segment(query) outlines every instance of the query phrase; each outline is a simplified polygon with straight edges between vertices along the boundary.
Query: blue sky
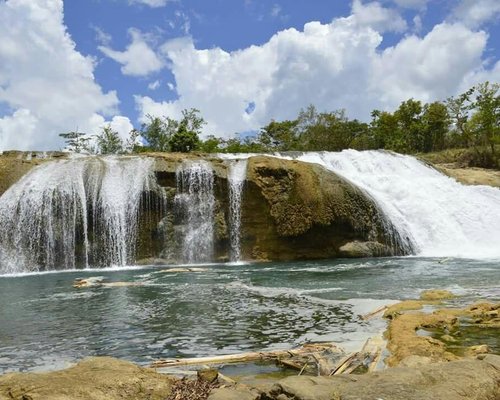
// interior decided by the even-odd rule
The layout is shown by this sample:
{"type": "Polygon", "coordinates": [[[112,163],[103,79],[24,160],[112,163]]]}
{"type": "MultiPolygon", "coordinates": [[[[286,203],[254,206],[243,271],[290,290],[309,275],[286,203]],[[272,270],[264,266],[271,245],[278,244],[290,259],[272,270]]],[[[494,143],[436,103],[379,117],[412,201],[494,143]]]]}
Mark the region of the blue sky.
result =
{"type": "Polygon", "coordinates": [[[104,124],[110,124],[124,137],[132,127],[139,128],[147,114],[179,117],[182,109],[197,107],[208,122],[203,134],[229,137],[238,132],[257,130],[271,119],[293,118],[301,108],[313,103],[321,110],[346,108],[349,116],[367,120],[373,108],[393,110],[403,100],[413,97],[427,102],[457,94],[481,80],[500,81],[500,0],[381,0],[377,1],[287,0],[51,0],[6,0],[0,5],[0,149],[59,149],[62,145],[57,133],[76,129],[95,135],[104,124]]]}

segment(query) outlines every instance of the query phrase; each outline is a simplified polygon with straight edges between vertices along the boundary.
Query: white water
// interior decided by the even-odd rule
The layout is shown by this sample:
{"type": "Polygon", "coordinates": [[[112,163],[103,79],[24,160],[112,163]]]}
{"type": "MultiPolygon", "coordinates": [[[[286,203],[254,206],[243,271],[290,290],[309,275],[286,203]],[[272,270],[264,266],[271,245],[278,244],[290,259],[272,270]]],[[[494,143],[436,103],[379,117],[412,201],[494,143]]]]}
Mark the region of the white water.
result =
{"type": "Polygon", "coordinates": [[[32,170],[0,197],[0,273],[16,273],[52,269],[74,269],[77,265],[90,266],[124,265],[134,261],[137,232],[137,223],[142,193],[158,189],[153,174],[153,158],[83,157],[44,164],[32,170]]]}
{"type": "Polygon", "coordinates": [[[180,165],[177,170],[177,193],[175,197],[175,204],[185,215],[185,225],[183,243],[183,260],[189,263],[195,263],[211,261],[213,257],[214,235],[214,217],[215,199],[213,191],[214,185],[214,176],[210,163],[203,161],[187,161],[180,165]]]}
{"type": "Polygon", "coordinates": [[[240,261],[241,257],[241,210],[243,189],[245,181],[248,161],[247,159],[231,160],[230,162],[228,175],[229,193],[230,240],[231,252],[230,257],[232,262],[236,262],[240,261]]]}
{"type": "MultiPolygon", "coordinates": [[[[484,186],[467,186],[459,183],[412,157],[381,151],[364,151],[347,150],[337,153],[322,152],[314,153],[304,153],[293,158],[306,162],[317,163],[346,178],[370,194],[389,218],[402,237],[411,240],[418,256],[489,258],[500,258],[500,189],[484,186]]],[[[285,158],[291,157],[280,155],[285,158]]]]}

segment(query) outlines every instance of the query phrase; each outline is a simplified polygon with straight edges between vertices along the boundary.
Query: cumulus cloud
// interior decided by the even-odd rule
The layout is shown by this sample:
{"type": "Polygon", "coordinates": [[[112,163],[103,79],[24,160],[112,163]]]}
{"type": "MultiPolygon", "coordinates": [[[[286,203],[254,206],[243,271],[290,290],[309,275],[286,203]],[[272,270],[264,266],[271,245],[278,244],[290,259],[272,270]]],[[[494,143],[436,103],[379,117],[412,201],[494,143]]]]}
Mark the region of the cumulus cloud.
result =
{"type": "Polygon", "coordinates": [[[425,8],[429,0],[394,0],[395,3],[399,6],[404,8],[415,9],[421,9],[425,8]]]}
{"type": "Polygon", "coordinates": [[[9,0],[0,4],[0,103],[13,112],[0,113],[0,150],[15,148],[20,149],[52,149],[62,147],[58,133],[78,128],[80,131],[93,132],[109,116],[117,111],[118,99],[115,92],[104,93],[99,85],[95,82],[93,74],[93,59],[84,56],[76,51],[74,43],[68,34],[63,22],[63,0],[9,0]]]}
{"type": "Polygon", "coordinates": [[[354,0],[352,4],[352,14],[358,26],[369,26],[381,33],[388,31],[403,32],[407,27],[406,22],[397,11],[392,9],[383,7],[379,2],[372,2],[364,4],[359,0],[354,0]]]}
{"type": "Polygon", "coordinates": [[[462,22],[472,28],[477,28],[486,23],[499,17],[500,13],[500,1],[496,0],[461,0],[457,7],[452,12],[451,17],[453,20],[462,22]]]}
{"type": "Polygon", "coordinates": [[[229,136],[234,133],[258,129],[272,119],[294,118],[300,109],[312,103],[322,110],[347,109],[351,117],[367,120],[372,109],[394,109],[402,101],[412,97],[427,101],[442,99],[459,92],[465,85],[489,78],[498,77],[498,67],[488,69],[482,58],[487,42],[487,33],[474,31],[461,24],[441,23],[423,37],[412,35],[406,36],[394,46],[381,50],[382,34],[375,30],[375,25],[360,17],[365,11],[364,7],[380,7],[379,3],[363,4],[354,2],[353,15],[345,18],[337,18],[327,25],[316,22],[307,23],[302,31],[289,29],[276,33],[267,43],[228,53],[221,48],[197,49],[190,36],[167,42],[161,50],[170,61],[170,67],[176,82],[177,100],[158,102],[146,96],[135,96],[136,104],[143,117],[148,114],[179,117],[182,108],[198,107],[208,122],[205,133],[229,136]],[[247,112],[251,104],[252,113],[247,112]]]}
{"type": "Polygon", "coordinates": [[[156,54],[153,49],[149,46],[141,32],[135,29],[130,29],[129,34],[131,37],[131,41],[126,50],[120,52],[112,49],[106,46],[99,46],[98,49],[108,57],[121,64],[122,65],[121,70],[124,75],[139,76],[146,76],[163,68],[163,62],[156,54]]]}

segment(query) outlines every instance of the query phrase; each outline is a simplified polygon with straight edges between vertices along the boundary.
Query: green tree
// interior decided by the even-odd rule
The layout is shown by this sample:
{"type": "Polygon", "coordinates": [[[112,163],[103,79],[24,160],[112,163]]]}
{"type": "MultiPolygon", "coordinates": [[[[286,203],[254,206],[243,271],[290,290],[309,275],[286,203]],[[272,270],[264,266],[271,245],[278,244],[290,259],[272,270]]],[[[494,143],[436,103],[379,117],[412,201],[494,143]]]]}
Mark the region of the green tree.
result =
{"type": "Polygon", "coordinates": [[[449,131],[450,119],[446,105],[440,102],[433,102],[424,106],[422,117],[423,133],[423,147],[422,151],[427,152],[443,150],[446,145],[446,138],[449,131]]]}
{"type": "Polygon", "coordinates": [[[258,140],[264,148],[275,151],[289,151],[297,149],[297,140],[298,138],[296,129],[298,124],[298,120],[287,120],[279,122],[272,120],[269,124],[262,128],[258,138],[258,140]]]}
{"type": "Polygon", "coordinates": [[[198,146],[198,150],[205,153],[217,153],[223,151],[220,147],[223,142],[222,139],[216,137],[212,135],[209,135],[206,140],[202,141],[201,139],[198,146]]]}
{"type": "Polygon", "coordinates": [[[473,143],[473,139],[469,128],[468,121],[470,112],[474,107],[470,99],[476,88],[472,88],[457,97],[451,97],[446,100],[445,104],[446,104],[453,128],[451,132],[454,140],[454,145],[462,147],[470,147],[473,143]]]}
{"type": "Polygon", "coordinates": [[[404,152],[413,152],[424,151],[424,130],[422,125],[421,116],[423,108],[421,102],[410,98],[409,100],[402,102],[394,114],[397,119],[399,128],[403,141],[398,144],[402,147],[394,150],[404,152]]]}
{"type": "Polygon", "coordinates": [[[496,83],[492,84],[486,82],[478,85],[476,89],[477,94],[474,104],[475,113],[470,121],[473,134],[476,139],[476,143],[490,148],[491,154],[495,156],[495,145],[500,143],[500,97],[499,92],[500,88],[500,84],[496,83]]]}
{"type": "Polygon", "coordinates": [[[126,141],[124,147],[124,151],[129,154],[134,153],[140,153],[140,152],[144,151],[144,145],[143,147],[140,143],[141,132],[135,129],[133,129],[129,132],[129,136],[126,141]]]}
{"type": "Polygon", "coordinates": [[[170,136],[169,144],[171,151],[178,152],[189,152],[195,150],[199,143],[199,135],[203,126],[206,122],[201,116],[199,110],[192,108],[191,110],[182,110],[182,119],[177,124],[177,131],[170,136]]]}
{"type": "Polygon", "coordinates": [[[376,149],[386,149],[395,150],[403,147],[404,140],[399,129],[398,120],[392,113],[378,110],[374,110],[371,114],[372,120],[370,124],[370,135],[372,139],[373,147],[376,149]]]}
{"type": "Polygon", "coordinates": [[[77,153],[86,153],[90,152],[89,142],[91,139],[91,137],[84,133],[78,131],[79,130],[64,133],[60,133],[59,136],[65,139],[66,147],[69,151],[77,153]]]}
{"type": "Polygon", "coordinates": [[[169,142],[171,151],[178,152],[182,152],[186,153],[194,150],[198,147],[199,139],[197,132],[187,130],[187,125],[181,124],[176,132],[171,137],[169,142]]]}
{"type": "Polygon", "coordinates": [[[118,154],[124,152],[123,143],[119,136],[118,132],[113,130],[110,125],[106,125],[108,126],[103,127],[100,134],[96,136],[97,151],[101,154],[118,154]]]}
{"type": "Polygon", "coordinates": [[[350,121],[347,117],[345,110],[338,110],[331,112],[325,112],[319,113],[313,105],[304,110],[299,113],[298,122],[297,126],[299,131],[300,139],[300,146],[303,150],[314,151],[339,151],[351,147],[361,135],[367,135],[369,126],[356,120],[350,121]]]}
{"type": "Polygon", "coordinates": [[[150,122],[143,124],[140,134],[146,141],[149,149],[153,151],[165,152],[170,150],[169,143],[172,136],[179,128],[179,123],[175,120],[167,117],[165,118],[154,117],[148,114],[147,117],[150,122]]]}

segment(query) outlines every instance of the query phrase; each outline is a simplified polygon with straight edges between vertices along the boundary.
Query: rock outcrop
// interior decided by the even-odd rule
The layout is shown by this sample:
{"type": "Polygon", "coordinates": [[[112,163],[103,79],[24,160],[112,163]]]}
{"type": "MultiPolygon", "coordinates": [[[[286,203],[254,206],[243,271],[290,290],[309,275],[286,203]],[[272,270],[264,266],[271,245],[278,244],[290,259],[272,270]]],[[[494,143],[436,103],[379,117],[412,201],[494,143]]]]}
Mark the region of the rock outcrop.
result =
{"type": "Polygon", "coordinates": [[[500,398],[500,356],[487,355],[483,360],[467,360],[428,365],[415,368],[392,368],[382,372],[353,376],[331,377],[308,377],[304,376],[286,378],[277,383],[266,398],[285,400],[289,399],[300,400],[369,400],[373,399],[396,400],[420,400],[424,399],[443,400],[495,400],[500,398]]]}
{"type": "MultiPolygon", "coordinates": [[[[370,197],[346,180],[319,165],[265,156],[255,156],[248,159],[247,176],[243,187],[241,211],[241,259],[258,261],[312,259],[340,257],[363,257],[399,255],[404,253],[397,234],[370,197]]],[[[182,243],[179,239],[185,230],[185,219],[175,211],[177,188],[177,172],[180,165],[187,161],[200,161],[208,163],[213,171],[213,193],[215,201],[213,209],[214,261],[228,261],[230,254],[230,214],[228,173],[230,162],[215,156],[195,154],[163,153],[151,153],[140,156],[155,158],[154,173],[165,194],[167,205],[163,210],[159,208],[158,194],[151,192],[142,206],[155,208],[140,214],[136,260],[160,260],[164,263],[182,262],[182,243]]],[[[37,156],[31,153],[9,152],[0,156],[0,195],[33,167],[57,157],[66,157],[61,153],[54,153],[47,157],[37,156]]]]}
{"type": "Polygon", "coordinates": [[[384,218],[374,203],[366,194],[344,179],[319,165],[270,157],[259,156],[250,158],[244,195],[242,224],[243,228],[242,237],[243,254],[248,258],[267,260],[285,260],[338,257],[350,255],[340,249],[348,243],[370,242],[364,256],[401,254],[401,250],[385,225],[384,218]]]}
{"type": "MultiPolygon", "coordinates": [[[[225,385],[224,387],[212,389],[208,399],[217,400],[360,400],[382,399],[387,400],[496,400],[500,398],[500,356],[492,355],[482,355],[475,359],[470,359],[412,367],[400,367],[362,375],[349,375],[328,377],[294,376],[279,380],[269,389],[257,389],[243,385],[225,385]]],[[[0,400],[107,400],[146,399],[150,400],[177,399],[182,397],[174,396],[173,390],[177,383],[182,383],[152,370],[141,368],[128,362],[103,357],[86,359],[75,366],[65,370],[47,373],[13,373],[0,376],[0,400]]]]}
{"type": "Polygon", "coordinates": [[[434,167],[444,174],[453,178],[459,182],[466,185],[486,185],[500,188],[500,171],[496,170],[474,167],[462,168],[454,164],[435,164],[434,167]]]}
{"type": "Polygon", "coordinates": [[[151,400],[164,400],[170,392],[172,384],[172,379],[164,375],[159,374],[153,371],[139,367],[134,364],[108,357],[94,357],[83,360],[75,366],[64,370],[47,373],[12,373],[0,376],[0,400],[111,400],[115,399],[132,400],[146,399],[151,400]]]}

